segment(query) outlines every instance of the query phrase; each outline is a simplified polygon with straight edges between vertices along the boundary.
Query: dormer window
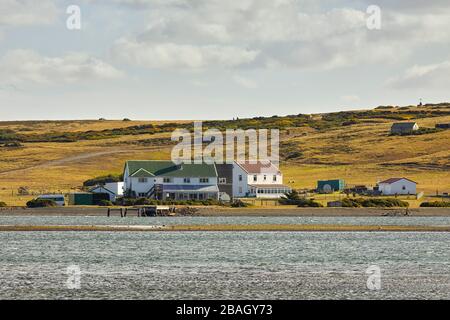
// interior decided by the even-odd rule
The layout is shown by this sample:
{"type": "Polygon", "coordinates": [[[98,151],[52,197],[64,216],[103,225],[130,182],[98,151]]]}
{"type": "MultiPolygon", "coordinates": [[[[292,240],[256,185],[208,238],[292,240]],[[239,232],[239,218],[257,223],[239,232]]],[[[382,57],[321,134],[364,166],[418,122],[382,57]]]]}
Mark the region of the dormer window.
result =
{"type": "Polygon", "coordinates": [[[275,175],[273,175],[273,182],[276,182],[277,180],[277,176],[275,175]]]}
{"type": "Polygon", "coordinates": [[[191,183],[190,178],[184,178],[183,181],[185,183],[190,183],[190,181],[191,183]]]}
{"type": "Polygon", "coordinates": [[[257,182],[257,175],[254,175],[253,177],[253,181],[256,182],[257,182]]]}
{"type": "Polygon", "coordinates": [[[209,178],[200,178],[199,181],[200,179],[200,183],[209,183],[209,178]]]}

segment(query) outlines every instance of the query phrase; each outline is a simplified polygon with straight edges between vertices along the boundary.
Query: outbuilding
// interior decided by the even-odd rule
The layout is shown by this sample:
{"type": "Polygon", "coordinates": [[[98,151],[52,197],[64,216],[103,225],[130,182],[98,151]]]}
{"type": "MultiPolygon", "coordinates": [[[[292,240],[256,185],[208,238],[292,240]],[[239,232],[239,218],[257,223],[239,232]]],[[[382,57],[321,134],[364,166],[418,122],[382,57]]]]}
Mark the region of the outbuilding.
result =
{"type": "Polygon", "coordinates": [[[386,180],[385,180],[378,183],[378,188],[379,192],[383,195],[415,195],[417,192],[416,184],[418,183],[406,178],[391,178],[386,180]]]}

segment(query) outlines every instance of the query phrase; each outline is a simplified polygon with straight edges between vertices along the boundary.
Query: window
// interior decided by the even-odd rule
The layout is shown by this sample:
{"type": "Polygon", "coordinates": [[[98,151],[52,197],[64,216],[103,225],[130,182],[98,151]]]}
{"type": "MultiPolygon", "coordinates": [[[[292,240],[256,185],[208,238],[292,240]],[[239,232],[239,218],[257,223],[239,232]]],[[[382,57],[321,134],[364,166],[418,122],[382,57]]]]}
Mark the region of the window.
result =
{"type": "Polygon", "coordinates": [[[226,184],[227,182],[226,178],[222,177],[220,177],[218,181],[220,185],[221,184],[226,184]]]}
{"type": "Polygon", "coordinates": [[[190,183],[190,178],[184,178],[183,181],[185,183],[190,183]]]}
{"type": "Polygon", "coordinates": [[[253,177],[253,181],[256,182],[257,182],[257,175],[254,175],[253,177]]]}
{"type": "Polygon", "coordinates": [[[244,191],[242,191],[242,187],[239,187],[239,192],[240,194],[244,191]]]}
{"type": "Polygon", "coordinates": [[[141,183],[147,183],[148,181],[148,179],[146,178],[141,178],[143,177],[139,178],[138,177],[138,182],[141,183]]]}
{"type": "Polygon", "coordinates": [[[171,183],[172,181],[172,179],[167,177],[165,177],[164,179],[163,177],[163,182],[166,183],[171,183]]]}
{"type": "Polygon", "coordinates": [[[138,193],[138,196],[141,197],[146,197],[146,194],[144,193],[138,193]]]}
{"type": "Polygon", "coordinates": [[[239,175],[239,181],[242,181],[242,175],[239,175]]]}
{"type": "Polygon", "coordinates": [[[277,176],[275,175],[273,175],[273,182],[276,182],[277,180],[277,176]]]}
{"type": "Polygon", "coordinates": [[[200,183],[209,183],[209,178],[200,178],[200,183]]]}
{"type": "Polygon", "coordinates": [[[402,190],[406,190],[406,186],[404,186],[403,185],[402,190]]]}
{"type": "Polygon", "coordinates": [[[267,176],[265,174],[263,179],[264,179],[265,182],[267,180],[267,176]]]}

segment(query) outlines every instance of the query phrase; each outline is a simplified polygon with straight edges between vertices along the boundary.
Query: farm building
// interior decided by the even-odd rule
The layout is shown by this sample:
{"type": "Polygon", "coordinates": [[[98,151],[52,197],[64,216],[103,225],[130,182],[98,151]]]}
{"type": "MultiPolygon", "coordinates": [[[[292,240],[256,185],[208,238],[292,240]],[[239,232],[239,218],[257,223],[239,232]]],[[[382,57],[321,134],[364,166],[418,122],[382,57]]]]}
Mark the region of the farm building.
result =
{"type": "Polygon", "coordinates": [[[415,195],[417,192],[416,187],[417,183],[409,179],[405,178],[391,178],[378,183],[378,188],[379,192],[383,195],[415,195]]]}
{"type": "Polygon", "coordinates": [[[125,194],[134,197],[143,197],[161,200],[196,200],[219,199],[219,189],[217,185],[217,173],[215,165],[203,163],[201,164],[182,164],[178,165],[171,161],[144,160],[142,161],[127,161],[124,168],[124,188],[125,194]]]}
{"type": "Polygon", "coordinates": [[[417,123],[413,122],[403,122],[401,123],[394,123],[391,128],[391,134],[409,134],[420,129],[417,123]]]}
{"type": "Polygon", "coordinates": [[[341,179],[335,179],[333,180],[319,180],[317,184],[317,191],[321,193],[329,193],[337,191],[343,191],[345,187],[345,181],[341,179]]]}
{"type": "Polygon", "coordinates": [[[450,129],[450,123],[439,123],[441,124],[437,124],[434,126],[438,129],[450,129]]]}
{"type": "Polygon", "coordinates": [[[105,193],[93,193],[83,192],[79,192],[77,193],[73,193],[69,194],[69,205],[97,205],[103,200],[109,200],[109,194],[105,193]]]}
{"type": "Polygon", "coordinates": [[[97,186],[89,190],[92,193],[105,193],[109,195],[109,200],[111,201],[115,201],[118,196],[122,196],[123,194],[123,189],[124,183],[122,182],[114,182],[112,183],[106,183],[105,185],[97,186]]]}

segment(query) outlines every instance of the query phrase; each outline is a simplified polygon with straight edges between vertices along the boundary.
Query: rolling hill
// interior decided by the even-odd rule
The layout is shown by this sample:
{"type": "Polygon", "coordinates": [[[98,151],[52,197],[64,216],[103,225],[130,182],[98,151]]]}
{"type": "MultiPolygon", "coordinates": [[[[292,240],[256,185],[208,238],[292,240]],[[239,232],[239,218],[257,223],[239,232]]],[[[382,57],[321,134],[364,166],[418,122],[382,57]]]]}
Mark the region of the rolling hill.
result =
{"type": "MultiPolygon", "coordinates": [[[[450,191],[450,130],[434,130],[435,123],[450,123],[450,102],[432,105],[399,107],[383,106],[374,109],[310,115],[299,114],[286,116],[260,117],[248,119],[205,121],[204,128],[279,128],[281,132],[280,154],[282,158],[281,168],[284,174],[286,183],[297,188],[313,188],[318,179],[343,178],[347,183],[373,185],[378,181],[390,177],[405,176],[419,183],[419,190],[431,194],[450,191]],[[400,136],[389,135],[391,123],[408,120],[416,121],[422,128],[431,128],[416,135],[400,136]]],[[[120,173],[126,160],[133,159],[168,159],[173,144],[170,140],[170,134],[176,128],[192,128],[192,123],[185,121],[157,121],[78,120],[74,121],[18,121],[0,122],[0,200],[12,205],[22,205],[33,196],[17,196],[18,187],[27,187],[31,193],[54,192],[65,192],[79,188],[85,180],[101,175],[120,173]]]]}

